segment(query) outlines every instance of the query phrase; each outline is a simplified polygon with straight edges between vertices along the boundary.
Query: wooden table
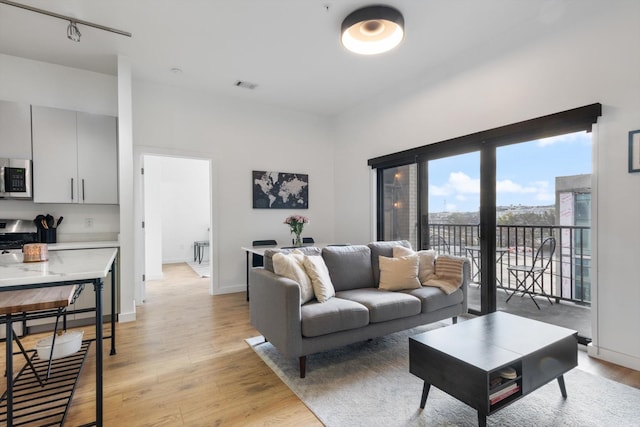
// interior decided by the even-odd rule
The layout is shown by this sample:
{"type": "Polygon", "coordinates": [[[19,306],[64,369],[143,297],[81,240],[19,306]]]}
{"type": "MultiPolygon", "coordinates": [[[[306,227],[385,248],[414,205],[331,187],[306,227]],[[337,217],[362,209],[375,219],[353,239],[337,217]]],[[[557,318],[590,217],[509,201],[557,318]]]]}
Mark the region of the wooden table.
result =
{"type": "Polygon", "coordinates": [[[567,396],[563,374],[577,366],[577,332],[568,329],[502,312],[496,312],[490,314],[417,335],[409,339],[410,372],[424,380],[422,396],[420,407],[424,409],[431,384],[477,410],[479,426],[486,426],[486,417],[557,378],[563,398],[567,396]],[[492,385],[492,381],[505,367],[515,370],[515,378],[505,380],[497,385],[492,385]],[[513,394],[505,393],[509,388],[513,394]]]}
{"type": "MultiPolygon", "coordinates": [[[[102,296],[103,282],[108,273],[112,271],[112,309],[115,304],[115,285],[117,248],[106,248],[102,249],[49,251],[49,260],[44,262],[30,263],[22,263],[22,255],[6,254],[0,256],[0,300],[5,301],[5,294],[11,298],[7,300],[4,316],[6,320],[6,373],[13,373],[13,337],[12,314],[18,311],[14,309],[28,306],[37,307],[60,304],[64,304],[65,292],[63,288],[74,285],[93,284],[95,296],[96,392],[96,416],[95,425],[103,426],[103,355],[102,296]],[[43,293],[19,294],[15,291],[36,290],[43,293]],[[52,301],[43,302],[39,299],[45,295],[49,298],[53,296],[52,301]],[[51,293],[44,291],[49,289],[51,293]]],[[[7,427],[13,427],[13,375],[6,375],[7,389],[6,393],[7,407],[7,427]]],[[[115,354],[115,315],[112,315],[111,354],[115,354]]]]}

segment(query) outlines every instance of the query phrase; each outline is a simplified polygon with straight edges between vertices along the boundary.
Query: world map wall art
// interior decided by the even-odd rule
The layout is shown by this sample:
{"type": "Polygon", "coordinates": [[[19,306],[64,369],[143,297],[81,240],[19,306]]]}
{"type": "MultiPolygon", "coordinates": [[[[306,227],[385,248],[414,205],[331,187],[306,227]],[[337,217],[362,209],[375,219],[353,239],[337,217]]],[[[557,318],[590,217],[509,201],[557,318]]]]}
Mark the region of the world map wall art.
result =
{"type": "Polygon", "coordinates": [[[253,195],[253,208],[276,209],[308,209],[308,174],[262,171],[252,171],[253,195]]]}

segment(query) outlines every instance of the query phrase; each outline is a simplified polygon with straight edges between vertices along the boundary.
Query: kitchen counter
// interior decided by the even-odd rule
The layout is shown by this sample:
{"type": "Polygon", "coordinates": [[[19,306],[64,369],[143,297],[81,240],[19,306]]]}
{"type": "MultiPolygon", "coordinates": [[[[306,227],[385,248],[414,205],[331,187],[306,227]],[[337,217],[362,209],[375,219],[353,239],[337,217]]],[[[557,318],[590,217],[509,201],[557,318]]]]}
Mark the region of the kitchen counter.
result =
{"type": "MultiPolygon", "coordinates": [[[[0,298],[9,291],[56,287],[83,284],[93,284],[95,299],[95,366],[96,420],[89,425],[103,426],[103,352],[102,295],[103,281],[111,269],[115,269],[118,248],[100,248],[80,250],[61,250],[49,252],[49,260],[44,262],[22,263],[22,254],[8,254],[0,255],[0,298]]],[[[6,376],[7,389],[5,394],[7,427],[13,426],[14,406],[13,397],[13,339],[12,314],[6,314],[3,319],[6,326],[5,363],[6,371],[12,374],[6,376]]],[[[111,355],[115,355],[115,317],[112,315],[111,330],[111,355]]],[[[111,287],[113,292],[115,288],[114,274],[112,274],[111,287]]]]}
{"type": "Polygon", "coordinates": [[[81,241],[77,242],[64,242],[54,243],[48,244],[48,250],[51,251],[67,250],[86,249],[109,248],[117,248],[120,246],[119,241],[81,241]]]}
{"type": "Polygon", "coordinates": [[[82,280],[90,281],[93,279],[106,277],[118,252],[117,248],[104,248],[79,251],[65,250],[50,252],[48,261],[42,262],[22,263],[23,254],[8,254],[0,256],[0,290],[18,289],[28,285],[32,287],[40,287],[37,285],[46,285],[50,286],[59,282],[82,280]]]}

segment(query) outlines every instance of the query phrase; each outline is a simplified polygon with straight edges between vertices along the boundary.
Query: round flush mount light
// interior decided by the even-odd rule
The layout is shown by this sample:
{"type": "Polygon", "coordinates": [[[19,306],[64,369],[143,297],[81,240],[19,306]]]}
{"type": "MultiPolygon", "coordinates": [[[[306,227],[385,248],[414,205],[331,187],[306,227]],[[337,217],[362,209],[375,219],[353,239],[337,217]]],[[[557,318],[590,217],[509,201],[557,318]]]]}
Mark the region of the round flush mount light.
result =
{"type": "Polygon", "coordinates": [[[397,9],[386,6],[369,6],[357,10],[348,15],[343,21],[341,29],[342,36],[341,37],[342,43],[345,48],[355,53],[366,55],[373,55],[382,53],[390,50],[397,46],[404,39],[404,19],[401,13],[397,9]]]}

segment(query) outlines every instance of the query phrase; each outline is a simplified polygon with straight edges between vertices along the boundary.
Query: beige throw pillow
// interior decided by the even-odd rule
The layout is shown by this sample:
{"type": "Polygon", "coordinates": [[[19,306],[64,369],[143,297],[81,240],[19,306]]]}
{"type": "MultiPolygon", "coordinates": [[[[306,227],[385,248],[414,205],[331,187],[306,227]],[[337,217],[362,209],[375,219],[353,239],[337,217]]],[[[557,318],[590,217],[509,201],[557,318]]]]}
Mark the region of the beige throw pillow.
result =
{"type": "Polygon", "coordinates": [[[305,256],[303,264],[306,272],[311,280],[316,299],[321,303],[323,303],[335,296],[335,290],[331,280],[327,266],[322,256],[305,256]]]}
{"type": "Polygon", "coordinates": [[[312,283],[303,266],[304,256],[301,251],[294,251],[289,254],[278,253],[273,255],[273,259],[274,273],[281,276],[286,277],[297,282],[300,286],[300,303],[303,304],[314,298],[314,293],[312,283]]]}
{"type": "Polygon", "coordinates": [[[399,246],[395,246],[393,249],[393,257],[396,258],[409,256],[417,254],[419,258],[419,265],[418,278],[421,284],[424,284],[427,280],[432,279],[435,273],[435,267],[434,263],[436,256],[436,252],[433,250],[423,250],[416,252],[409,248],[399,246]]]}
{"type": "Polygon", "coordinates": [[[379,256],[380,274],[379,288],[392,291],[410,289],[416,289],[422,287],[417,275],[418,275],[419,259],[418,254],[406,257],[394,258],[379,256]]]}

